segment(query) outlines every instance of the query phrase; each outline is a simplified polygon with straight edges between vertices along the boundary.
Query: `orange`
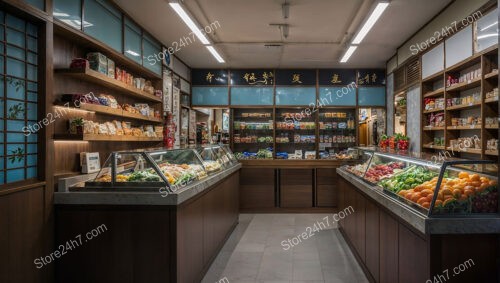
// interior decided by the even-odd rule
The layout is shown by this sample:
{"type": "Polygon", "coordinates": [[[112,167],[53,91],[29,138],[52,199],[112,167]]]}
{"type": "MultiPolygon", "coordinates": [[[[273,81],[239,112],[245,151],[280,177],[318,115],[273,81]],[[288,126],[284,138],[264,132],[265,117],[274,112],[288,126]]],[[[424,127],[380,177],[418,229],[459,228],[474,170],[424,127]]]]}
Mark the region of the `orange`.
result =
{"type": "Polygon", "coordinates": [[[417,185],[414,189],[414,191],[419,192],[421,191],[426,187],[422,185],[417,185]]]}
{"type": "Polygon", "coordinates": [[[442,200],[440,201],[444,200],[444,196],[442,192],[438,192],[437,199],[438,200],[442,200]]]}
{"type": "Polygon", "coordinates": [[[473,181],[472,183],[471,181],[471,186],[475,187],[479,187],[481,184],[481,182],[479,181],[473,181]]]}
{"type": "Polygon", "coordinates": [[[409,192],[406,190],[402,190],[397,194],[400,196],[405,197],[405,195],[409,192]]]}
{"type": "Polygon", "coordinates": [[[453,193],[452,193],[454,197],[458,199],[459,197],[460,199],[461,194],[461,190],[457,189],[453,190],[453,193]]]}
{"type": "Polygon", "coordinates": [[[447,188],[448,189],[443,189],[442,192],[443,195],[451,195],[452,193],[452,191],[451,190],[447,188]]]}
{"type": "Polygon", "coordinates": [[[414,193],[407,193],[405,196],[406,199],[411,200],[414,193]]]}
{"type": "Polygon", "coordinates": [[[422,190],[421,193],[423,196],[426,196],[433,193],[432,190],[428,189],[424,189],[426,190],[422,190]]]}
{"type": "Polygon", "coordinates": [[[430,205],[430,203],[428,202],[424,202],[422,205],[422,207],[429,209],[430,205]]]}
{"type": "Polygon", "coordinates": [[[480,181],[480,176],[478,174],[474,174],[470,176],[470,180],[475,181],[480,181]]]}
{"type": "Polygon", "coordinates": [[[460,201],[464,201],[468,199],[468,196],[464,194],[460,196],[459,199],[460,201]]]}
{"type": "Polygon", "coordinates": [[[444,201],[448,200],[449,199],[453,199],[453,196],[449,194],[450,195],[444,195],[444,201]]]}
{"type": "Polygon", "coordinates": [[[461,179],[465,179],[469,178],[469,174],[466,172],[460,172],[458,175],[459,178],[461,179]]]}
{"type": "Polygon", "coordinates": [[[469,196],[475,195],[474,194],[474,190],[466,189],[464,189],[464,195],[469,196]]]}
{"type": "Polygon", "coordinates": [[[489,183],[490,186],[493,186],[497,185],[497,181],[493,180],[492,179],[489,183]]]}
{"type": "Polygon", "coordinates": [[[413,194],[411,198],[411,199],[413,202],[417,202],[422,196],[421,193],[417,192],[413,194]]]}
{"type": "Polygon", "coordinates": [[[443,202],[442,200],[436,200],[435,205],[435,207],[440,206],[444,203],[443,202]]]}
{"type": "Polygon", "coordinates": [[[428,202],[431,202],[433,198],[433,194],[430,194],[426,196],[428,202]]]}
{"type": "Polygon", "coordinates": [[[427,202],[427,198],[425,197],[420,197],[422,198],[418,199],[417,203],[420,205],[421,205],[425,202],[427,202]]]}

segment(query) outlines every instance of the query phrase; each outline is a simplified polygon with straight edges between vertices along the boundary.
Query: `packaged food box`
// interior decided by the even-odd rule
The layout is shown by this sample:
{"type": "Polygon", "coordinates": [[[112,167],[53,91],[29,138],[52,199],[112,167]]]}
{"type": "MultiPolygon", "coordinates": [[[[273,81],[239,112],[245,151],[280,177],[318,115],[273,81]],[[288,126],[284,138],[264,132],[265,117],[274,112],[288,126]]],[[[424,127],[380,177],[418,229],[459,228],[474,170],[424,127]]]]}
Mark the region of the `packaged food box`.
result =
{"type": "Polygon", "coordinates": [[[110,78],[115,78],[115,62],[112,60],[108,58],[107,61],[107,76],[110,78]]]}
{"type": "Polygon", "coordinates": [[[107,62],[108,64],[107,57],[101,53],[97,52],[92,52],[87,54],[87,60],[89,61],[89,65],[90,69],[94,70],[100,73],[107,75],[108,69],[107,62]]]}

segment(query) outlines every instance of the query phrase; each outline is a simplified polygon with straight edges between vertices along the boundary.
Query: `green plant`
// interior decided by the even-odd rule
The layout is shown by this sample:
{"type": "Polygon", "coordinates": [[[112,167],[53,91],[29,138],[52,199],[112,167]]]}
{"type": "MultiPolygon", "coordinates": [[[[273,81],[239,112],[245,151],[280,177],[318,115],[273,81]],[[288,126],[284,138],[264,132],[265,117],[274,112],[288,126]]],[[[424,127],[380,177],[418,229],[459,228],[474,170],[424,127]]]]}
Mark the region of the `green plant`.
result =
{"type": "Polygon", "coordinates": [[[83,126],[84,124],[84,119],[81,117],[73,119],[71,123],[76,126],[83,126]]]}
{"type": "Polygon", "coordinates": [[[9,84],[10,85],[15,86],[16,91],[18,91],[25,86],[25,82],[21,80],[9,77],[8,76],[7,81],[9,84]]]}
{"type": "Polygon", "coordinates": [[[11,119],[16,119],[18,118],[18,114],[23,113],[24,113],[26,109],[24,108],[22,103],[18,103],[18,104],[10,106],[9,109],[8,113],[9,111],[8,118],[11,119]]]}
{"type": "Polygon", "coordinates": [[[12,156],[9,157],[9,159],[11,163],[15,163],[17,159],[17,162],[20,162],[25,158],[24,151],[22,148],[19,147],[15,150],[11,150],[12,156]]]}

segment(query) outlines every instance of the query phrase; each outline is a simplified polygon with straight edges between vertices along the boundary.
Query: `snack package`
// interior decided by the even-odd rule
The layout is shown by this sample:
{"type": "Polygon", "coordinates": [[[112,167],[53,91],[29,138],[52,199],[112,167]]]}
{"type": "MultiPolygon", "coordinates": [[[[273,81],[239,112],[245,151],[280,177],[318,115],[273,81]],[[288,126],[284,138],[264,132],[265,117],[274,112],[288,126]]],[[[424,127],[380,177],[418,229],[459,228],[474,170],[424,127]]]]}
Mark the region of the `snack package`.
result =
{"type": "Polygon", "coordinates": [[[104,124],[99,124],[98,133],[99,134],[104,135],[108,135],[109,133],[109,131],[106,123],[102,123],[104,124]]]}
{"type": "Polygon", "coordinates": [[[111,95],[106,95],[109,108],[110,107],[116,109],[118,109],[118,103],[116,99],[111,95]]]}
{"type": "Polygon", "coordinates": [[[115,65],[114,61],[108,58],[107,61],[107,76],[110,78],[115,78],[115,65]]]}
{"type": "Polygon", "coordinates": [[[89,68],[100,73],[107,75],[107,68],[108,70],[107,61],[107,57],[101,53],[97,52],[87,53],[87,59],[89,62],[89,68]]]}
{"type": "Polygon", "coordinates": [[[107,125],[108,130],[108,134],[111,135],[116,135],[116,128],[114,124],[115,123],[109,122],[104,123],[107,125]]]}

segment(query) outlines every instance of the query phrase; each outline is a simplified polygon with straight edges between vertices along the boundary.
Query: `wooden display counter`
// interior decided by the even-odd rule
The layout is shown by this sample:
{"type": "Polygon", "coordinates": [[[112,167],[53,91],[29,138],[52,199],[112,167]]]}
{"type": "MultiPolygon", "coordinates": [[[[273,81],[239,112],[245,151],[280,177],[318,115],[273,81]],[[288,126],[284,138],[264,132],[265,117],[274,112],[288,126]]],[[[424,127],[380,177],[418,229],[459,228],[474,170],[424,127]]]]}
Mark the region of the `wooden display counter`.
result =
{"type": "Polygon", "coordinates": [[[354,213],[339,221],[339,228],[370,282],[399,283],[448,282],[499,282],[500,230],[500,219],[493,217],[447,218],[429,218],[412,210],[408,207],[369,185],[342,169],[338,169],[338,207],[342,209],[352,206],[354,213]]]}
{"type": "Polygon", "coordinates": [[[240,160],[242,165],[240,181],[240,212],[249,213],[288,212],[332,212],[337,206],[337,177],[336,168],[348,164],[352,164],[356,162],[351,160],[240,160]]]}
{"type": "Polygon", "coordinates": [[[119,192],[111,190],[107,192],[66,192],[56,193],[56,246],[65,245],[81,235],[83,243],[56,260],[56,282],[86,283],[91,282],[122,283],[131,282],[168,282],[189,283],[200,282],[213,261],[238,222],[239,206],[238,200],[239,168],[239,164],[175,193],[164,197],[158,192],[119,192]],[[107,229],[90,240],[86,240],[86,233],[104,224],[107,229]]]}

